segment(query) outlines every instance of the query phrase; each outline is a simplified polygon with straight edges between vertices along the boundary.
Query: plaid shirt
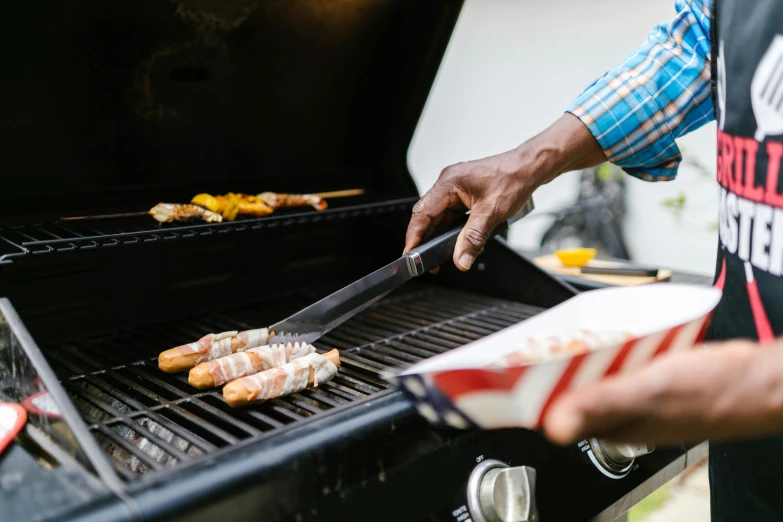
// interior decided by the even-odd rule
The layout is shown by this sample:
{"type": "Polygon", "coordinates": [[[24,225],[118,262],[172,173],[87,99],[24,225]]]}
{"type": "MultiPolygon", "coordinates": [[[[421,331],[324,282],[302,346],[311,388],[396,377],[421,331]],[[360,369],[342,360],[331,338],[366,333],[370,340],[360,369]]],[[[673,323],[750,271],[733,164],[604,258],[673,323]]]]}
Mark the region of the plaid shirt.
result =
{"type": "Polygon", "coordinates": [[[584,91],[567,110],[580,119],[597,139],[609,161],[620,166],[628,173],[646,181],[666,181],[675,178],[682,157],[675,139],[714,119],[710,86],[710,10],[713,0],[675,0],[677,15],[670,23],[662,24],[651,31],[645,44],[625,59],[621,65],[605,74],[584,91]]]}

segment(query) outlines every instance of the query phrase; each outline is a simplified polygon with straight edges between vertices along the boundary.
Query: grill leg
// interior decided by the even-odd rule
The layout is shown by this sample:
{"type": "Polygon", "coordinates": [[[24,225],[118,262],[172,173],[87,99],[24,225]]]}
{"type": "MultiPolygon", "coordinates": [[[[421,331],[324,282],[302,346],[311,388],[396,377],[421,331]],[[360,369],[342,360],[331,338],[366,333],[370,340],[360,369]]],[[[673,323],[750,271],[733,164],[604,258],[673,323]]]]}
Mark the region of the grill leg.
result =
{"type": "Polygon", "coordinates": [[[615,520],[614,522],[628,522],[628,513],[626,512],[615,520]]]}

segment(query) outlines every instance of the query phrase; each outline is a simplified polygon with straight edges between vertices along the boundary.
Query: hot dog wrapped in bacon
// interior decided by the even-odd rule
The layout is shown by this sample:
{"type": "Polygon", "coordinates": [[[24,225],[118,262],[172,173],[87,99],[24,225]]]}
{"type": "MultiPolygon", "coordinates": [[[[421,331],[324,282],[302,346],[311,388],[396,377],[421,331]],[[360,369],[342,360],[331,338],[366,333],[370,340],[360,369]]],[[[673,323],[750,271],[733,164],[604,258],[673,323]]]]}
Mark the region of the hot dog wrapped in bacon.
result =
{"type": "Polygon", "coordinates": [[[625,332],[592,332],[588,330],[579,330],[579,331],[562,334],[541,339],[528,339],[520,349],[505,356],[493,367],[509,367],[535,363],[561,355],[576,355],[601,348],[625,343],[633,338],[632,334],[625,332]]]}
{"type": "Polygon", "coordinates": [[[242,332],[231,331],[207,335],[195,342],[173,348],[162,352],[159,356],[159,367],[163,372],[172,373],[188,370],[205,361],[209,361],[251,348],[266,345],[271,333],[266,327],[242,332]]]}
{"type": "Polygon", "coordinates": [[[324,354],[312,353],[303,357],[296,359],[280,367],[274,368],[249,376],[243,377],[227,384],[223,389],[223,397],[230,406],[237,407],[253,403],[266,401],[301,391],[309,387],[317,387],[330,380],[336,375],[340,364],[339,353],[336,349],[324,354]]]}
{"type": "Polygon", "coordinates": [[[253,348],[202,363],[190,370],[188,381],[194,388],[202,389],[219,386],[242,377],[285,365],[287,363],[315,352],[315,348],[311,345],[304,343],[289,343],[285,345],[279,344],[267,345],[253,348]]]}

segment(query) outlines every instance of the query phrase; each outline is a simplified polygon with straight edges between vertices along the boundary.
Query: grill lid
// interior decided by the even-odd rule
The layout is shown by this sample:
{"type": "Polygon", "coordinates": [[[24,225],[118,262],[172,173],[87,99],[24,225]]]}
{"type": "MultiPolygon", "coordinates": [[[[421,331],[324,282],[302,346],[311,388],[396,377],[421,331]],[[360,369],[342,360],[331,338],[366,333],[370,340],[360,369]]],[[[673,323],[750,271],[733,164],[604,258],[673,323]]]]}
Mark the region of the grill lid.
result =
{"type": "Polygon", "coordinates": [[[47,208],[52,216],[102,210],[139,210],[163,200],[185,201],[198,192],[322,191],[360,186],[389,198],[417,195],[406,164],[407,148],[461,6],[461,0],[198,0],[111,2],[87,1],[78,3],[16,3],[6,7],[0,21],[0,48],[7,50],[3,55],[5,106],[0,131],[4,151],[1,167],[4,201],[0,218],[47,208]]]}

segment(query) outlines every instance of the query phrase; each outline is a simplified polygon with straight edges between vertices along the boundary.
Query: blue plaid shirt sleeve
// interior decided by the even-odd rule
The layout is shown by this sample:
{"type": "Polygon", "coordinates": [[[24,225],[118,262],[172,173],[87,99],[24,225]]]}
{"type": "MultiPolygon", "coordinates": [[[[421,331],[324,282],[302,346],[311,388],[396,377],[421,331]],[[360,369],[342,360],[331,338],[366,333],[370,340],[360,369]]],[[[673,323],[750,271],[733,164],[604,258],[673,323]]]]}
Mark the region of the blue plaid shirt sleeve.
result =
{"type": "Polygon", "coordinates": [[[583,92],[567,110],[582,121],[596,138],[609,160],[630,174],[647,181],[665,181],[675,178],[682,157],[675,139],[705,124],[714,118],[710,85],[710,11],[713,0],[675,0],[677,15],[671,22],[659,25],[651,31],[645,44],[625,59],[620,66],[602,76],[583,92]]]}

